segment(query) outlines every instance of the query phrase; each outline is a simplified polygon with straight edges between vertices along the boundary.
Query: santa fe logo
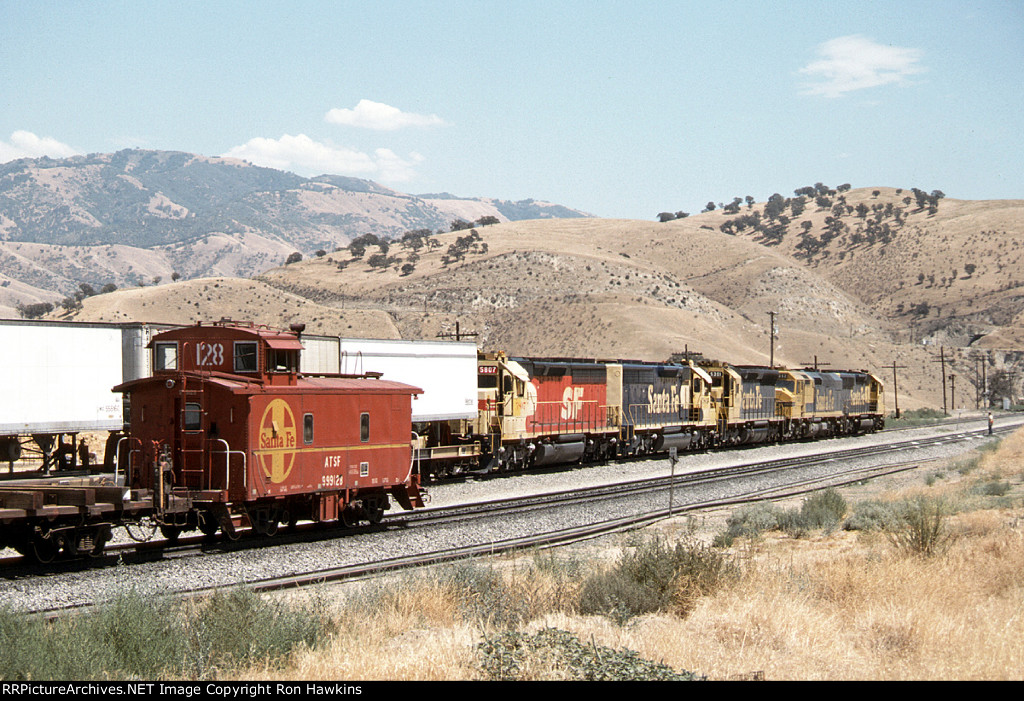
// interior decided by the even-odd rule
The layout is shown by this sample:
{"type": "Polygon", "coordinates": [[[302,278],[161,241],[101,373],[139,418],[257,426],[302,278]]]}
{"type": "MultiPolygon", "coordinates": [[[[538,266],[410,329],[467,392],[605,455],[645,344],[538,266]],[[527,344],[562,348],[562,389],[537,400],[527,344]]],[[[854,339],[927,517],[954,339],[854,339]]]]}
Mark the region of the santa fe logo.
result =
{"type": "Polygon", "coordinates": [[[274,483],[281,483],[287,478],[294,464],[297,441],[297,433],[295,419],[289,404],[284,399],[275,399],[268,404],[260,423],[259,434],[259,460],[264,474],[274,483]]]}

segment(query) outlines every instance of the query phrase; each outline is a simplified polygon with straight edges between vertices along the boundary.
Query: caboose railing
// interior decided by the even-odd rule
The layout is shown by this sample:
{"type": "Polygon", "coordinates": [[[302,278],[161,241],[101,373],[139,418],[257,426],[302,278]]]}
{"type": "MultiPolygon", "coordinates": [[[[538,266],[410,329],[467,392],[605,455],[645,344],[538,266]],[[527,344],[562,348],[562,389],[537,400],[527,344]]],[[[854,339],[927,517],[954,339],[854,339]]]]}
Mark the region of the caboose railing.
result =
{"type": "Polygon", "coordinates": [[[132,480],[133,470],[133,460],[135,456],[142,454],[142,442],[140,438],[129,436],[123,436],[117,442],[115,450],[114,480],[116,485],[129,485],[133,484],[132,480]],[[126,442],[133,442],[137,443],[139,447],[133,449],[129,448],[125,461],[126,465],[124,480],[122,483],[118,481],[120,470],[122,445],[126,442]]]}
{"type": "Polygon", "coordinates": [[[235,450],[231,450],[229,445],[225,439],[212,439],[211,442],[220,443],[224,445],[224,450],[220,451],[210,450],[211,455],[217,453],[224,453],[225,457],[224,482],[224,490],[230,493],[230,463],[232,455],[240,456],[242,460],[242,468],[243,488],[247,489],[247,456],[245,451],[235,450]]]}

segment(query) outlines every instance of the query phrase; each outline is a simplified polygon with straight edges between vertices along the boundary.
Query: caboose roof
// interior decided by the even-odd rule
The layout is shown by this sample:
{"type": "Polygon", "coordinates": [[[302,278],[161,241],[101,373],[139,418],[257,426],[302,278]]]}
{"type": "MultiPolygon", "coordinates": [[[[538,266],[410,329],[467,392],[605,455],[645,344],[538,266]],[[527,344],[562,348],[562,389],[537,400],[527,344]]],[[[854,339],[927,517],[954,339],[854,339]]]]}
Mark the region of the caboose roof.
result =
{"type": "Polygon", "coordinates": [[[204,339],[217,338],[237,340],[264,340],[270,347],[281,350],[302,350],[301,342],[294,333],[270,328],[266,326],[243,322],[216,322],[211,324],[198,323],[192,326],[187,326],[170,330],[153,336],[151,344],[160,341],[187,339],[204,339]]]}
{"type": "Polygon", "coordinates": [[[418,387],[398,382],[368,378],[330,377],[310,377],[300,376],[295,384],[283,385],[271,385],[255,379],[249,380],[237,376],[218,373],[207,373],[187,372],[174,375],[166,375],[142,378],[118,385],[112,388],[112,392],[130,392],[140,388],[155,386],[164,386],[178,376],[184,376],[186,380],[191,382],[202,381],[239,394],[293,394],[297,393],[312,394],[422,394],[423,390],[418,387]]]}

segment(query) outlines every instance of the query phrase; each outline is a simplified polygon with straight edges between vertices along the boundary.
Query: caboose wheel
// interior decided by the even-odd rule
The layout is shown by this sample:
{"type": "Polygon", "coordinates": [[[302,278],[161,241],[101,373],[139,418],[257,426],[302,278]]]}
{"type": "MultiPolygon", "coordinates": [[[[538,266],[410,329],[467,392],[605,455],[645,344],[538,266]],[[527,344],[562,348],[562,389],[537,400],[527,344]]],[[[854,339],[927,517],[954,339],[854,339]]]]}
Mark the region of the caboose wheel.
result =
{"type": "Polygon", "coordinates": [[[366,509],[366,515],[369,522],[374,525],[379,524],[383,519],[385,510],[383,505],[378,504],[374,505],[368,505],[366,509]]]}
{"type": "Polygon", "coordinates": [[[61,545],[55,537],[45,537],[38,536],[32,539],[32,556],[39,564],[47,564],[53,562],[60,549],[61,545]]]}
{"type": "Polygon", "coordinates": [[[171,525],[165,525],[160,525],[160,531],[164,538],[170,543],[176,543],[182,531],[182,527],[171,525]]]}
{"type": "Polygon", "coordinates": [[[90,556],[96,557],[102,554],[106,544],[111,539],[112,535],[110,526],[105,525],[98,527],[93,537],[93,546],[90,552],[90,556]]]}
{"type": "Polygon", "coordinates": [[[219,528],[219,521],[211,514],[204,512],[199,514],[198,525],[200,532],[207,536],[211,536],[215,535],[219,528]]]}
{"type": "Polygon", "coordinates": [[[345,527],[350,528],[357,526],[360,520],[361,510],[355,508],[351,506],[347,506],[341,511],[340,520],[345,527]]]}
{"type": "Polygon", "coordinates": [[[266,515],[265,517],[258,520],[254,525],[255,530],[260,534],[269,537],[271,537],[277,534],[279,527],[279,523],[277,519],[272,516],[266,515]]]}

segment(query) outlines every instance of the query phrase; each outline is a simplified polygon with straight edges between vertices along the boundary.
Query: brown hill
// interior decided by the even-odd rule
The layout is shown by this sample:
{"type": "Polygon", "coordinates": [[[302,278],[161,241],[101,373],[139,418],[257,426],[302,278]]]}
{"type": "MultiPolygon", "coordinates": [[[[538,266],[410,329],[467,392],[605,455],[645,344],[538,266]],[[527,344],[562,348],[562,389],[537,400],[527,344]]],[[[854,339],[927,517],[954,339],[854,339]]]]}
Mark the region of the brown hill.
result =
{"type": "MultiPolygon", "coordinates": [[[[892,365],[897,363],[901,409],[943,405],[939,345],[947,362],[946,373],[957,375],[955,406],[973,408],[983,362],[987,374],[1018,369],[1024,297],[1013,290],[1022,270],[1012,236],[1022,202],[966,203],[943,199],[935,212],[904,212],[901,226],[884,241],[854,241],[858,222],[847,220],[848,230],[812,251],[800,246],[799,233],[825,226],[825,211],[807,212],[810,228],[791,220],[780,240],[764,246],[764,232],[725,233],[720,227],[737,216],[717,211],[668,222],[585,219],[512,222],[392,244],[385,250],[372,245],[358,258],[343,250],[271,270],[249,282],[214,280],[169,284],[89,298],[78,318],[96,319],[100,303],[108,309],[106,317],[173,321],[230,316],[283,325],[303,320],[311,333],[430,339],[456,331],[474,332],[480,347],[525,354],[661,360],[685,350],[740,363],[768,363],[770,351],[769,312],[776,312],[775,362],[795,366],[812,364],[874,370],[887,382],[889,408],[893,408],[892,365]],[[930,286],[917,278],[926,269],[951,271],[930,286]],[[911,303],[930,305],[927,320],[906,312],[911,303]],[[994,252],[981,244],[993,241],[994,252]]],[[[883,197],[867,189],[843,193],[851,206],[883,197]]]]}
{"type": "Polygon", "coordinates": [[[0,165],[0,315],[14,316],[19,305],[58,304],[78,293],[83,283],[93,288],[150,285],[156,280],[218,276],[247,277],[279,265],[296,252],[308,256],[320,250],[331,251],[366,233],[395,237],[411,229],[448,229],[455,219],[504,221],[528,218],[588,216],[552,203],[529,200],[511,202],[487,198],[466,199],[444,194],[418,196],[402,193],[366,180],[330,175],[308,178],[227,158],[210,158],[186,153],[132,149],[110,154],[93,154],[62,159],[22,159],[0,165]]]}

